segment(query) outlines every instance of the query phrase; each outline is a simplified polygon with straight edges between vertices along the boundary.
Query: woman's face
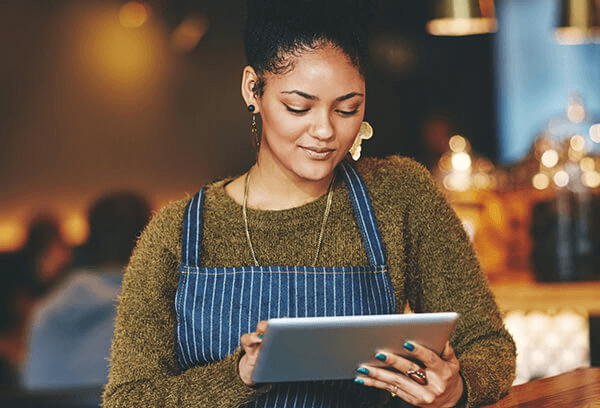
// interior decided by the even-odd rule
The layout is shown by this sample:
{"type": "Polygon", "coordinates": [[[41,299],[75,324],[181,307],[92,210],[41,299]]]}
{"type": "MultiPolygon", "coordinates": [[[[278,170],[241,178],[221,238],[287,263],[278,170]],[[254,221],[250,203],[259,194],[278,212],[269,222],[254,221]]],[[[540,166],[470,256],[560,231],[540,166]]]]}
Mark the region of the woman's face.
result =
{"type": "Polygon", "coordinates": [[[277,75],[271,74],[266,75],[263,95],[257,99],[257,107],[262,119],[262,138],[258,160],[259,165],[274,165],[296,181],[321,181],[331,176],[334,168],[348,152],[359,130],[364,117],[365,97],[365,80],[358,70],[340,49],[329,46],[324,46],[316,50],[304,52],[294,59],[293,69],[286,73],[277,75]]]}

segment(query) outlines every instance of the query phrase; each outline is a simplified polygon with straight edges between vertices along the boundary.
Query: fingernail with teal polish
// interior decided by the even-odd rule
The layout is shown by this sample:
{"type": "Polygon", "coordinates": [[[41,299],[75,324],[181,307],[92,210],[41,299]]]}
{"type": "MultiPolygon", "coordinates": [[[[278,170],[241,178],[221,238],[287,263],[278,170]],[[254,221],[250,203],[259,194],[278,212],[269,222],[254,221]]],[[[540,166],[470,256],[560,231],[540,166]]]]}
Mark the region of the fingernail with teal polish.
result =
{"type": "Polygon", "coordinates": [[[415,347],[414,345],[408,342],[407,342],[403,345],[405,349],[412,352],[413,350],[414,352],[415,347]]]}
{"type": "Polygon", "coordinates": [[[364,385],[364,380],[363,380],[359,378],[355,378],[354,382],[358,384],[364,385]]]}
{"type": "Polygon", "coordinates": [[[381,361],[385,361],[387,358],[384,354],[380,353],[379,353],[374,357],[377,359],[381,361]]]}
{"type": "Polygon", "coordinates": [[[359,374],[369,375],[369,373],[370,373],[368,369],[361,367],[357,369],[357,372],[361,373],[359,374]]]}
{"type": "Polygon", "coordinates": [[[263,337],[262,333],[261,335],[260,333],[258,336],[259,339],[262,339],[263,337]]]}

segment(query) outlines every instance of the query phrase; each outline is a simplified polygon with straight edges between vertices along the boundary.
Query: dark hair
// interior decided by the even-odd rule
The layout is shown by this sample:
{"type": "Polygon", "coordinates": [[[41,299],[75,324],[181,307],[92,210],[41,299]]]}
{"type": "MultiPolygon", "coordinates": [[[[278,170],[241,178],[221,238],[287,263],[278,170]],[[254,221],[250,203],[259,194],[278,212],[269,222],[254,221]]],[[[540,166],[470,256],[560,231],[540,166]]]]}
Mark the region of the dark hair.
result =
{"type": "Polygon", "coordinates": [[[109,263],[126,263],[136,242],[138,236],[149,220],[151,213],[151,206],[145,198],[137,193],[124,191],[109,194],[101,197],[92,205],[89,215],[90,234],[86,246],[88,261],[95,266],[109,263]]]}
{"type": "MultiPolygon", "coordinates": [[[[261,78],[265,72],[276,74],[285,73],[293,68],[293,59],[289,58],[300,55],[303,51],[314,50],[324,45],[332,45],[342,50],[364,77],[366,71],[368,42],[367,33],[368,19],[372,12],[371,2],[364,0],[315,0],[309,1],[248,0],[248,10],[245,33],[245,49],[247,62],[261,78]]],[[[257,85],[255,92],[260,95],[264,84],[262,78],[257,85]]]]}

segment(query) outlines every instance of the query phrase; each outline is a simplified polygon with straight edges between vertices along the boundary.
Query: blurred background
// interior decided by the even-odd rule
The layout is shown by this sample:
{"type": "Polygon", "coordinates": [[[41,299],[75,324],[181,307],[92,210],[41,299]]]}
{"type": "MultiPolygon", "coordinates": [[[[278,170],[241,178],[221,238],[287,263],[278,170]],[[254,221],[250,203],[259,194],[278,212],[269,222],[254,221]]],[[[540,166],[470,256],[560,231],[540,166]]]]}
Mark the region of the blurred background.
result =
{"type": "MultiPolygon", "coordinates": [[[[41,346],[31,340],[59,294],[83,286],[103,304],[115,304],[121,261],[99,262],[90,255],[94,207],[106,197],[133,197],[145,205],[118,207],[111,216],[135,218],[194,192],[211,180],[242,173],[253,163],[249,118],[239,90],[245,59],[243,51],[244,0],[158,0],[23,0],[2,2],[0,14],[0,276],[3,302],[0,350],[4,394],[23,406],[43,394],[46,406],[54,400],[44,393],[51,391],[57,405],[66,406],[62,394],[97,403],[99,377],[83,384],[34,382],[27,373],[44,371],[30,361],[41,346]],[[111,274],[96,273],[110,264],[111,274]],[[72,278],[84,269],[84,280],[72,278]]],[[[399,154],[415,158],[431,170],[469,232],[520,351],[518,383],[587,365],[599,365],[600,227],[600,74],[600,8],[594,0],[380,0],[370,26],[370,67],[368,72],[366,117],[376,134],[362,146],[364,156],[399,154]]],[[[82,332],[81,322],[67,330],[82,332]]]]}

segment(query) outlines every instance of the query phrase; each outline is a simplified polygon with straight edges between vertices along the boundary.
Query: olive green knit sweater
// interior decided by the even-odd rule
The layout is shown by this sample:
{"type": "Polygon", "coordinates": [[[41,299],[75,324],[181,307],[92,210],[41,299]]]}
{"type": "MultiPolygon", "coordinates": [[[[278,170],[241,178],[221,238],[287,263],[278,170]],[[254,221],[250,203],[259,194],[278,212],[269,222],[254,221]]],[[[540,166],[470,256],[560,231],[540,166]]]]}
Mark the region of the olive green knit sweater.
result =
{"type": "MultiPolygon", "coordinates": [[[[412,160],[396,157],[383,159],[363,159],[355,164],[368,190],[382,237],[399,313],[403,312],[406,301],[415,312],[455,311],[462,315],[450,341],[461,363],[461,373],[467,386],[468,407],[494,401],[507,392],[513,380],[515,365],[515,345],[502,324],[501,317],[465,232],[427,171],[412,160]]],[[[269,387],[251,388],[243,384],[236,371],[241,350],[219,362],[182,371],[178,365],[175,350],[175,316],[174,299],[178,283],[183,214],[188,198],[170,204],[156,215],[141,236],[126,271],[119,301],[109,379],[103,398],[103,407],[236,407],[250,401],[269,387]]],[[[325,206],[325,196],[300,207],[278,211],[248,210],[249,226],[257,258],[261,265],[310,265],[313,261],[325,206]]],[[[253,265],[245,234],[241,208],[224,191],[225,180],[209,185],[206,191],[201,264],[206,267],[253,265]]],[[[317,266],[347,266],[368,265],[368,260],[344,182],[339,176],[334,188],[332,205],[317,266]]]]}

